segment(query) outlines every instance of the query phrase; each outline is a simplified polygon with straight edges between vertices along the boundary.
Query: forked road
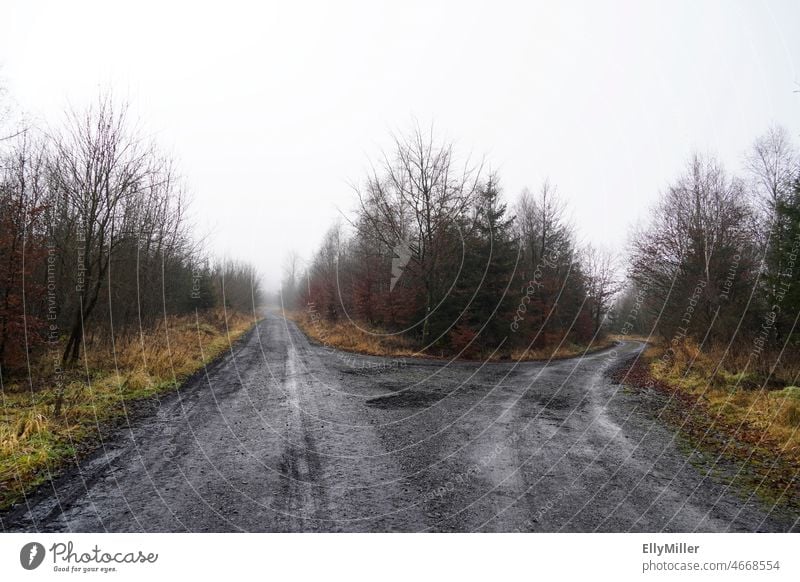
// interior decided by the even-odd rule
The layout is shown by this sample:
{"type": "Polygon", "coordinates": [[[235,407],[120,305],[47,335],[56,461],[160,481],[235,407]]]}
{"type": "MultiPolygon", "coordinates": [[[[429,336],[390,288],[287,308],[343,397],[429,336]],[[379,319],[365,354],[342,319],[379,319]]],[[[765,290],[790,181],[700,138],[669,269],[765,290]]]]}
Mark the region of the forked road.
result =
{"type": "Polygon", "coordinates": [[[604,377],[610,365],[641,350],[641,343],[625,342],[612,351],[552,363],[494,364],[404,361],[353,356],[311,343],[293,324],[273,315],[265,319],[228,356],[173,395],[162,400],[156,410],[106,441],[103,449],[3,518],[3,529],[61,531],[781,531],[797,528],[795,519],[699,470],[678,438],[642,406],[646,397],[629,394],[604,377]]]}

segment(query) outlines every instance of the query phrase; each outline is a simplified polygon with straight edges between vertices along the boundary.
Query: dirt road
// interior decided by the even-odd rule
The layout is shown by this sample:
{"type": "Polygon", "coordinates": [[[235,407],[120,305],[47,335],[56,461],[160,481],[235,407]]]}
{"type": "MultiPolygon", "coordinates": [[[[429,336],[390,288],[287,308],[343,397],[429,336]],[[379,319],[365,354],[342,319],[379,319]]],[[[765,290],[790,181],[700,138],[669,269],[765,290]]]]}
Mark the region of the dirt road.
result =
{"type": "Polygon", "coordinates": [[[796,518],[726,484],[724,473],[706,476],[675,434],[654,418],[645,396],[630,394],[604,377],[606,369],[642,348],[634,341],[584,358],[547,363],[503,364],[455,363],[415,360],[400,361],[354,356],[311,343],[293,324],[271,314],[228,356],[155,406],[155,410],[106,441],[102,450],[2,518],[3,529],[57,531],[786,531],[798,528],[796,518]]]}

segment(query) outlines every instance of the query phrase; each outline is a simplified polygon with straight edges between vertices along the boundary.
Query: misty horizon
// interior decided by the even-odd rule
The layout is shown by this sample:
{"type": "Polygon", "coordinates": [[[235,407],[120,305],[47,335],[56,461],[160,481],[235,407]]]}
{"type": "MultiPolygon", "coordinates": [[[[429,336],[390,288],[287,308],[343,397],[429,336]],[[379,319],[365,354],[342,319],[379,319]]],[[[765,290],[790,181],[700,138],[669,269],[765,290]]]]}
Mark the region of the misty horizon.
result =
{"type": "Polygon", "coordinates": [[[534,5],[497,7],[490,12],[474,2],[449,13],[438,7],[428,14],[420,3],[381,11],[359,2],[335,8],[323,5],[217,11],[197,6],[190,14],[176,7],[161,7],[158,21],[146,19],[148,11],[119,6],[79,14],[57,3],[38,13],[30,3],[11,3],[11,18],[28,24],[11,27],[0,41],[0,79],[17,113],[40,127],[58,126],[67,107],[82,109],[107,90],[130,105],[144,132],[175,158],[193,202],[191,213],[200,233],[208,235],[213,255],[241,258],[255,264],[271,291],[279,286],[285,256],[293,250],[309,261],[325,230],[343,214],[350,216],[355,209],[351,184],[361,184],[370,166],[391,144],[391,134],[407,132],[416,122],[455,144],[461,154],[482,158],[499,174],[506,201],[513,203],[526,187],[535,192],[547,178],[567,202],[580,239],[624,253],[632,226],[647,219],[654,202],[695,152],[716,156],[730,173],[740,173],[745,152],[770,126],[783,125],[792,137],[800,134],[797,43],[791,43],[790,23],[800,21],[800,9],[794,2],[770,3],[764,11],[753,5],[719,3],[649,6],[612,2],[582,7],[534,5]],[[126,20],[123,32],[95,26],[94,17],[126,20]],[[36,41],[41,34],[59,48],[55,53],[36,41]],[[618,27],[620,15],[637,21],[637,27],[618,27]],[[149,42],[136,42],[141,30],[149,42]]]}

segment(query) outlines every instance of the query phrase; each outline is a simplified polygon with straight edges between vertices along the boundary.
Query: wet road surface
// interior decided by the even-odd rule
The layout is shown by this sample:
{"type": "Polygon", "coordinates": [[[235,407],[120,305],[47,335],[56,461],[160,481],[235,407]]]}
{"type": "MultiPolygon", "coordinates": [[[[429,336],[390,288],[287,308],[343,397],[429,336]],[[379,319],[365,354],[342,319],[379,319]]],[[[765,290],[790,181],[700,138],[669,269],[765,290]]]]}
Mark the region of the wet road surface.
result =
{"type": "Polygon", "coordinates": [[[608,369],[642,350],[639,342],[624,342],[612,350],[575,359],[541,363],[451,363],[421,360],[393,360],[351,355],[309,342],[294,324],[270,314],[229,354],[176,392],[153,404],[154,410],[106,440],[102,449],[1,518],[4,530],[81,531],[787,531],[798,528],[796,518],[728,484],[723,476],[708,477],[696,466],[679,436],[648,413],[647,396],[629,393],[605,377],[608,369]]]}

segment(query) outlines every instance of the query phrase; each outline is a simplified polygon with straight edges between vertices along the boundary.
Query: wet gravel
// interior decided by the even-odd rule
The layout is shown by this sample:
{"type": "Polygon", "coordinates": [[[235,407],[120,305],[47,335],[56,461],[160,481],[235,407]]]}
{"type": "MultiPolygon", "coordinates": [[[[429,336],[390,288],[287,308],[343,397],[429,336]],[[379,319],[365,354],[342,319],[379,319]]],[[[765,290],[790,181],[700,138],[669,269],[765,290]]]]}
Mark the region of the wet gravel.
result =
{"type": "Polygon", "coordinates": [[[270,314],[231,353],[113,434],[95,454],[0,517],[3,530],[78,531],[701,531],[787,531],[798,529],[797,516],[734,487],[723,473],[709,477],[700,471],[679,435],[653,416],[647,394],[632,394],[607,378],[607,371],[640,351],[643,345],[633,341],[582,358],[544,363],[452,363],[424,360],[389,360],[345,354],[311,342],[291,323],[270,314]]]}

